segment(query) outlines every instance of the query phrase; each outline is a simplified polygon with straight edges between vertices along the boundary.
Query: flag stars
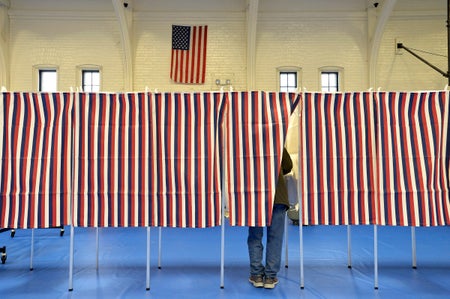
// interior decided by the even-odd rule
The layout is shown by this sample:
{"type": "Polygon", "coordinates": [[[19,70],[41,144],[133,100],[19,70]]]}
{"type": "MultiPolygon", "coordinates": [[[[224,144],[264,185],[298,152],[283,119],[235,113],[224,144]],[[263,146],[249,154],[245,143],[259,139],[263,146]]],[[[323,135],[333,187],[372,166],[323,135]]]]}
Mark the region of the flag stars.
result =
{"type": "Polygon", "coordinates": [[[185,26],[173,25],[172,28],[172,47],[173,49],[182,50],[189,50],[190,39],[191,27],[189,26],[185,26]]]}

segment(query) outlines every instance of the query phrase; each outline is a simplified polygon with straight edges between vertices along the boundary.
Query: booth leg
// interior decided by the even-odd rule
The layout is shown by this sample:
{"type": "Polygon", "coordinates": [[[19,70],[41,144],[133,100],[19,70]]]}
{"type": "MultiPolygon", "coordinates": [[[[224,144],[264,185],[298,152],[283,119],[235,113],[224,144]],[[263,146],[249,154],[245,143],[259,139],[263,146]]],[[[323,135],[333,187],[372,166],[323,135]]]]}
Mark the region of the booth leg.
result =
{"type": "Polygon", "coordinates": [[[149,291],[150,289],[150,227],[147,227],[147,257],[146,274],[146,290],[149,291]]]}
{"type": "Polygon", "coordinates": [[[374,225],[374,289],[378,289],[378,254],[377,237],[377,227],[378,226],[374,225]]]}
{"type": "Polygon", "coordinates": [[[411,232],[412,250],[412,267],[413,269],[417,269],[416,252],[416,240],[415,227],[411,227],[411,232]]]}
{"type": "Polygon", "coordinates": [[[69,291],[73,291],[73,270],[74,252],[74,228],[72,225],[70,228],[70,239],[69,258],[69,291]]]}
{"type": "Polygon", "coordinates": [[[348,252],[348,268],[350,269],[352,268],[351,251],[351,226],[349,225],[347,225],[347,234],[348,252]]]}

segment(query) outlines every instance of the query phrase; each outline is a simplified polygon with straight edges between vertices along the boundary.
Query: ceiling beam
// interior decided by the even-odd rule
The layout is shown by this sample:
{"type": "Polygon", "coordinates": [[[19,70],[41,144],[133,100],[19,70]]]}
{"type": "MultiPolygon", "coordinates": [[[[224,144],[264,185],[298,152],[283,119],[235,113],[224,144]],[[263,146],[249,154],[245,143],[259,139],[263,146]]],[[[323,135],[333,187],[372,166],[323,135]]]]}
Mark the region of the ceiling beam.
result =
{"type": "Polygon", "coordinates": [[[259,0],[248,0],[247,11],[247,90],[254,90],[256,82],[256,41],[257,27],[259,4],[259,0]]]}
{"type": "Polygon", "coordinates": [[[369,87],[373,88],[377,88],[376,83],[376,74],[377,68],[378,56],[380,45],[384,31],[386,25],[392,13],[397,0],[385,0],[380,8],[378,4],[372,8],[368,8],[369,30],[368,35],[370,40],[369,41],[369,87]],[[374,21],[375,27],[371,28],[370,24],[373,19],[377,19],[374,21]],[[378,9],[381,9],[381,13],[378,16],[378,9]]]}
{"type": "Polygon", "coordinates": [[[124,90],[131,91],[133,90],[133,74],[132,39],[131,35],[132,29],[132,5],[131,1],[116,0],[112,0],[113,5],[115,13],[117,17],[120,29],[121,37],[121,41],[124,54],[124,90]]]}

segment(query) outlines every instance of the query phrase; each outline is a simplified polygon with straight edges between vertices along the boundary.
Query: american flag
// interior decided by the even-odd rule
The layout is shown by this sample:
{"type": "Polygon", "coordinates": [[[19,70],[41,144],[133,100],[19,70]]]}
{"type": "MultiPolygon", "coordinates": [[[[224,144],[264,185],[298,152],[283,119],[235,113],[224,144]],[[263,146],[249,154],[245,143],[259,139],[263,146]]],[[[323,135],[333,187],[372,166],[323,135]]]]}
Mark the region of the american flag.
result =
{"type": "Polygon", "coordinates": [[[226,156],[227,190],[230,224],[238,226],[263,226],[270,225],[276,185],[290,116],[299,102],[300,96],[293,93],[262,92],[255,91],[251,92],[228,92],[228,97],[226,129],[226,156]]]}
{"type": "Polygon", "coordinates": [[[379,184],[379,215],[378,224],[383,225],[416,226],[427,226],[450,225],[450,210],[448,177],[450,152],[448,124],[449,120],[449,94],[445,91],[426,91],[422,92],[381,92],[377,93],[379,119],[378,124],[378,166],[380,175],[379,184]]]}
{"type": "Polygon", "coordinates": [[[76,95],[74,106],[75,165],[74,174],[74,226],[115,227],[157,226],[172,227],[210,227],[220,224],[222,199],[221,194],[221,180],[219,164],[219,132],[224,106],[224,95],[220,93],[206,93],[80,93],[76,95]]]}
{"type": "Polygon", "coordinates": [[[376,117],[375,104],[372,93],[366,92],[356,93],[304,93],[301,124],[301,174],[303,209],[303,223],[313,225],[373,224],[376,220],[376,147],[375,125],[376,117]]]}
{"type": "Polygon", "coordinates": [[[172,25],[172,43],[171,66],[170,78],[175,82],[180,83],[186,83],[203,84],[205,81],[206,59],[207,39],[208,26],[188,26],[172,25]]]}
{"type": "Polygon", "coordinates": [[[71,169],[72,129],[72,93],[37,93],[5,92],[0,94],[0,228],[46,228],[70,224],[71,169]]]}

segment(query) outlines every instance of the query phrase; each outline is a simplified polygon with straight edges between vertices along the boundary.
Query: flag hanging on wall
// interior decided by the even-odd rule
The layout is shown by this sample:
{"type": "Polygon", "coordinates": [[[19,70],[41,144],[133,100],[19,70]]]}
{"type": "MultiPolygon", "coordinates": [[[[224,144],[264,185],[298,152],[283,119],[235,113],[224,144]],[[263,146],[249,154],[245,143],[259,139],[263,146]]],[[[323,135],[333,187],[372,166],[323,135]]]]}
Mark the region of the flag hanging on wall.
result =
{"type": "Polygon", "coordinates": [[[172,43],[171,66],[170,76],[173,81],[179,83],[184,83],[203,84],[205,81],[206,59],[207,26],[190,26],[172,25],[172,43]]]}

